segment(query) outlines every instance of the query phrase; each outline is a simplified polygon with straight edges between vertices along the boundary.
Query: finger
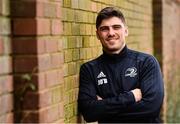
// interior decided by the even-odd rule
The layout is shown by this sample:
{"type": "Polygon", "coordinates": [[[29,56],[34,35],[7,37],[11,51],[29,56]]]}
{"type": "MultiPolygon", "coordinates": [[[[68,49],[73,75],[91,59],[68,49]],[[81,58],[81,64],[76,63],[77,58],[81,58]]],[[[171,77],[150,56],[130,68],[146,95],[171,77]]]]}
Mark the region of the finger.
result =
{"type": "Polygon", "coordinates": [[[97,100],[102,100],[102,98],[101,97],[97,95],[97,100]]]}

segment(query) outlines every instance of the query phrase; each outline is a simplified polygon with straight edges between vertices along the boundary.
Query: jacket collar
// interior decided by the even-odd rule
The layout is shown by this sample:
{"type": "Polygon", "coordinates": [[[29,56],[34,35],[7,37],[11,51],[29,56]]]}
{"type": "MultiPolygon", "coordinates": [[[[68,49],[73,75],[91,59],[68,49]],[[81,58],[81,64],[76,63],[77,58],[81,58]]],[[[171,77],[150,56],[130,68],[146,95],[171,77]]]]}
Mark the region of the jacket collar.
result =
{"type": "Polygon", "coordinates": [[[123,58],[127,55],[128,49],[126,45],[125,45],[123,49],[121,50],[119,54],[109,54],[104,51],[103,52],[102,56],[105,60],[110,61],[114,62],[112,61],[118,61],[123,59],[121,58],[123,58]]]}

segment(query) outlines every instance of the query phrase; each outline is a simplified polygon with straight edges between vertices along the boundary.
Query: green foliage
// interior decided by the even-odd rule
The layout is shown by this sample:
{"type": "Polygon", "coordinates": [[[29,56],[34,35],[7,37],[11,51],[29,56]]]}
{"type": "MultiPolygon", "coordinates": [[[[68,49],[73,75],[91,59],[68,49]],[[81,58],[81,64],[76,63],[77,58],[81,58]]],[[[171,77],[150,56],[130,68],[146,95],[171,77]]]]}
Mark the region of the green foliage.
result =
{"type": "Polygon", "coordinates": [[[35,92],[37,88],[36,87],[32,81],[32,77],[35,72],[37,69],[38,68],[34,68],[30,74],[24,74],[20,76],[22,77],[20,77],[23,84],[19,89],[15,91],[15,101],[16,101],[15,103],[16,113],[17,111],[16,116],[16,123],[19,123],[23,121],[22,115],[23,109],[23,104],[25,96],[29,91],[35,92]]]}

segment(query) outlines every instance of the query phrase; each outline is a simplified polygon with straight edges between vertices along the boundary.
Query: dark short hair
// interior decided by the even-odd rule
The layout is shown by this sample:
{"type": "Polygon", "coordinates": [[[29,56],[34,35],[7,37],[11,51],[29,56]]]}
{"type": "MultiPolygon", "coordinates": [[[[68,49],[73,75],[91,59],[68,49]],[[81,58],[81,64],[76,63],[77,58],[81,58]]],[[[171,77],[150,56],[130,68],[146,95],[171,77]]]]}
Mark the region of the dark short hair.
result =
{"type": "Polygon", "coordinates": [[[105,7],[105,8],[101,10],[98,14],[97,18],[96,19],[96,28],[97,30],[100,25],[102,21],[102,20],[107,19],[112,17],[116,17],[120,18],[123,23],[125,24],[125,18],[122,12],[118,9],[114,7],[105,7]]]}

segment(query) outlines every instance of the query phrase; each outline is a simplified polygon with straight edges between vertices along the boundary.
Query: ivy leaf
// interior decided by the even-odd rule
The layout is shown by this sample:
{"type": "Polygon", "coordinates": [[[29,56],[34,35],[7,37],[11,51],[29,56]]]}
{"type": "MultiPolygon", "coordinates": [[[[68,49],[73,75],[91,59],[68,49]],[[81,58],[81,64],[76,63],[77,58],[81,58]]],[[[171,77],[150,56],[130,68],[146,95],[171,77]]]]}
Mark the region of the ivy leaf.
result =
{"type": "Polygon", "coordinates": [[[30,87],[32,91],[35,91],[36,89],[35,85],[33,83],[29,83],[29,87],[30,87]]]}
{"type": "Polygon", "coordinates": [[[21,78],[24,80],[29,81],[31,80],[31,76],[28,74],[24,74],[24,76],[23,74],[21,78]]]}

